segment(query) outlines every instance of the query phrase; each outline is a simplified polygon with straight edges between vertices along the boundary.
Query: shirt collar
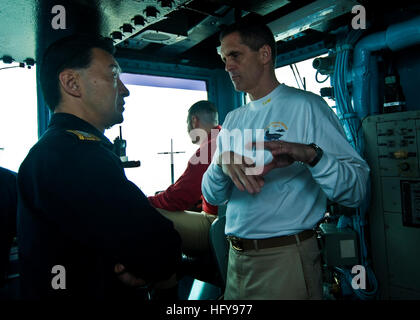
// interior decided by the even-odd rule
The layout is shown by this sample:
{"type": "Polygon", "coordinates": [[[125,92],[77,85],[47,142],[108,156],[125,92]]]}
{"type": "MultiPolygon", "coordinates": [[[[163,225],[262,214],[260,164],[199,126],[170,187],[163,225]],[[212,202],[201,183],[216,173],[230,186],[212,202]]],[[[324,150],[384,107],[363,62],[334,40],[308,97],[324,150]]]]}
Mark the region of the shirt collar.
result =
{"type": "Polygon", "coordinates": [[[90,133],[100,138],[103,143],[107,144],[112,145],[112,144],[106,136],[92,125],[86,121],[72,114],[66,113],[54,113],[52,116],[47,129],[53,129],[57,128],[67,130],[67,129],[78,130],[85,132],[90,133]]]}

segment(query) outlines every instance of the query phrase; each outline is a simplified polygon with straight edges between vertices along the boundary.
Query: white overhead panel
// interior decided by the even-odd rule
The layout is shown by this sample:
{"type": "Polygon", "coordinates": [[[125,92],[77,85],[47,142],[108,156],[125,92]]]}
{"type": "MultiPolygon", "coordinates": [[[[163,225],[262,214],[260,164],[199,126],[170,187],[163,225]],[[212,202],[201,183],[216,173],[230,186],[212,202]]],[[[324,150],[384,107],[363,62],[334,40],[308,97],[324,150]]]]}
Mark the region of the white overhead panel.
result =
{"type": "MultiPolygon", "coordinates": [[[[315,28],[321,24],[326,22],[346,13],[350,12],[355,5],[359,5],[358,1],[348,0],[343,0],[339,1],[331,0],[318,0],[304,7],[282,17],[268,24],[270,28],[275,36],[276,41],[284,40],[308,29],[315,28]]],[[[349,25],[351,25],[351,21],[349,21],[349,25]]]]}

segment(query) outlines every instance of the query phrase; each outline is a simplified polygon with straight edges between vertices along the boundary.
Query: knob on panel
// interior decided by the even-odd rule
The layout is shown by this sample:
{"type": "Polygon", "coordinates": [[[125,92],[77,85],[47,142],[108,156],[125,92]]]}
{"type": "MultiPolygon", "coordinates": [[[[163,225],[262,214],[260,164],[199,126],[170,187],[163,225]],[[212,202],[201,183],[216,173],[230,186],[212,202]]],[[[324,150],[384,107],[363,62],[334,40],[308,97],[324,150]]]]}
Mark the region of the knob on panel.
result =
{"type": "Polygon", "coordinates": [[[410,167],[409,163],[405,162],[401,162],[403,163],[398,164],[399,169],[402,171],[407,171],[411,168],[410,167]]]}

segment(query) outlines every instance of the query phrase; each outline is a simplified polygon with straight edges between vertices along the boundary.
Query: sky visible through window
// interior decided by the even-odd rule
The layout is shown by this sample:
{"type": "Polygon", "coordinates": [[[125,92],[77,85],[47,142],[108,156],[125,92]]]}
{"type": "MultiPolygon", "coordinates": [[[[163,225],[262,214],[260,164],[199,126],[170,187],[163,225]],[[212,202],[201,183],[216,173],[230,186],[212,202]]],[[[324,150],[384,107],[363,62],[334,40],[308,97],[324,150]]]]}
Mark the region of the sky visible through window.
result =
{"type": "MultiPolygon", "coordinates": [[[[30,149],[36,142],[38,138],[37,127],[37,107],[36,84],[36,70],[34,66],[30,69],[24,68],[0,69],[0,149],[0,165],[10,170],[17,172],[20,165],[26,156],[30,149]]],[[[17,65],[16,63],[10,64],[5,64],[0,61],[0,68],[8,67],[17,65]]]]}
{"type": "Polygon", "coordinates": [[[162,155],[157,153],[170,151],[172,137],[174,151],[184,151],[186,152],[174,155],[174,175],[175,181],[185,170],[189,159],[199,147],[192,143],[187,132],[187,113],[192,104],[200,100],[207,100],[207,91],[202,89],[196,90],[173,88],[164,88],[149,86],[125,84],[130,91],[130,96],[125,99],[124,122],[105,131],[105,135],[113,142],[119,134],[119,129],[121,125],[123,139],[127,140],[127,146],[126,153],[129,160],[141,160],[141,166],[137,168],[125,168],[127,178],[133,182],[148,196],[153,195],[157,191],[165,190],[171,183],[170,155],[162,155]]]}

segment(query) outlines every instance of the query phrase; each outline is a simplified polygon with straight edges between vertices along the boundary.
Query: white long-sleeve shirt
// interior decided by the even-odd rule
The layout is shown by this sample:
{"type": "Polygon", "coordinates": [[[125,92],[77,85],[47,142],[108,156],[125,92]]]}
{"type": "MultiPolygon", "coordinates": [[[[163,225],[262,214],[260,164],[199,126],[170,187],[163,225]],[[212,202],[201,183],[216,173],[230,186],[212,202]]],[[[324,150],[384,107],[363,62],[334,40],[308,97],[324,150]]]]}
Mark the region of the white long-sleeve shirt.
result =
{"type": "MultiPolygon", "coordinates": [[[[212,162],[203,177],[202,184],[202,192],[208,202],[215,205],[221,205],[227,202],[226,221],[226,235],[234,235],[242,238],[259,239],[294,234],[306,229],[312,229],[323,216],[325,212],[327,198],[349,207],[357,207],[364,200],[369,172],[369,167],[347,141],[342,127],[336,115],[320,96],[284,85],[280,85],[263,98],[251,102],[230,112],[226,117],[217,141],[217,149],[212,162]],[[280,140],[305,144],[314,143],[321,147],[324,153],[320,161],[313,167],[297,162],[287,167],[274,169],[264,176],[265,182],[259,193],[253,194],[237,189],[231,180],[214,161],[220,153],[230,150],[249,157],[249,153],[243,146],[252,141],[280,140]]],[[[270,162],[273,156],[267,150],[264,154],[264,163],[270,162]]]]}

